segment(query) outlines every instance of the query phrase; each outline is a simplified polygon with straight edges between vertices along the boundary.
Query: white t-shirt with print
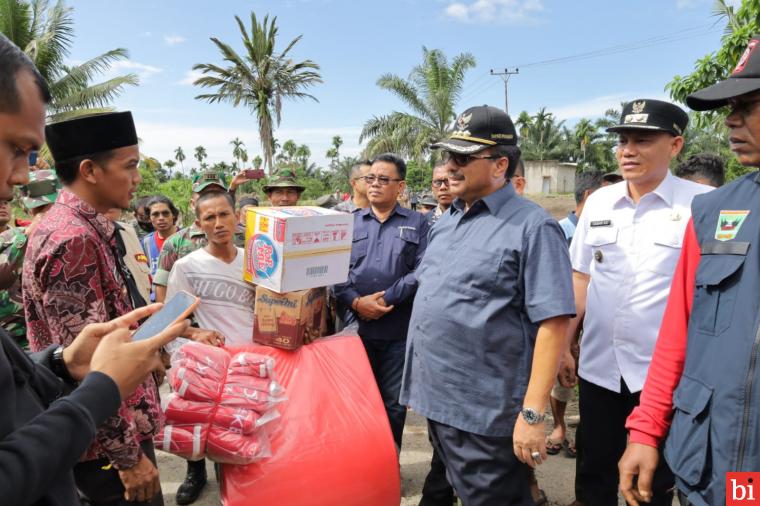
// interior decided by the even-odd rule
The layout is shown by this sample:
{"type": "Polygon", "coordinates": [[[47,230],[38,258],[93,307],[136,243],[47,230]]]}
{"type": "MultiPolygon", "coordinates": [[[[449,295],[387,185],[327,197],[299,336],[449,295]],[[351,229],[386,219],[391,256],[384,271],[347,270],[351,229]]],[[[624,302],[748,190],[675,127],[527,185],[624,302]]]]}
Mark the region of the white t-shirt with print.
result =
{"type": "Polygon", "coordinates": [[[252,344],[254,313],[255,287],[242,280],[244,252],[242,248],[237,248],[237,254],[234,260],[228,264],[208,253],[204,247],[176,261],[171,271],[168,282],[166,300],[170,299],[177,291],[184,290],[200,298],[201,301],[194,314],[200,328],[222,332],[226,339],[226,345],[233,346],[252,344]]]}

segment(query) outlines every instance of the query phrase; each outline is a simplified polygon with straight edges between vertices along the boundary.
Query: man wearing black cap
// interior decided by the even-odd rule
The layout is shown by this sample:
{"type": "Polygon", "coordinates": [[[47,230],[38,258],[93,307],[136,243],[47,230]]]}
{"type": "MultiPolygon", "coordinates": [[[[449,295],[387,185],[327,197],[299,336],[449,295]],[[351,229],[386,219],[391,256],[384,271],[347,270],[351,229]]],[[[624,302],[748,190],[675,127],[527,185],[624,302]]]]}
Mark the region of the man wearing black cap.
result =
{"type": "Polygon", "coordinates": [[[432,146],[443,150],[451,193],[457,199],[431,230],[428,250],[416,273],[419,284],[410,321],[401,401],[428,419],[431,439],[463,504],[533,505],[529,487],[529,469],[546,459],[544,413],[552,387],[569,317],[574,314],[570,264],[563,232],[556,221],[536,204],[518,197],[510,182],[520,156],[515,128],[510,118],[498,108],[484,106],[469,108],[457,118],[452,136],[432,146]]]}
{"type": "MultiPolygon", "coordinates": [[[[0,329],[0,478],[0,496],[3,504],[76,506],[80,504],[71,470],[90,444],[98,426],[109,416],[116,413],[122,398],[127,398],[152,370],[161,367],[157,349],[180,333],[186,324],[174,326],[154,338],[131,344],[127,328],[156,310],[157,306],[137,310],[115,321],[87,326],[68,347],[54,346],[27,357],[4,330],[0,329]]],[[[28,183],[30,161],[44,142],[45,104],[51,99],[47,85],[29,58],[6,38],[0,34],[0,199],[12,199],[13,187],[28,183]]]]}
{"type": "MultiPolygon", "coordinates": [[[[652,471],[659,462],[658,448],[664,440],[664,457],[675,475],[681,504],[707,505],[720,504],[752,504],[758,497],[758,481],[747,475],[731,475],[726,473],[760,470],[760,432],[757,428],[760,394],[757,361],[760,344],[759,311],[760,257],[760,175],[755,171],[707,194],[695,198],[680,260],[676,271],[640,404],[626,422],[630,432],[629,445],[620,463],[621,491],[631,505],[652,497],[652,471]]],[[[760,36],[754,36],[729,78],[687,97],[688,106],[699,111],[728,107],[725,123],[729,130],[729,144],[741,165],[760,168],[760,36]]]]}
{"type": "MultiPolygon", "coordinates": [[[[583,457],[576,476],[586,506],[616,505],[618,482],[617,462],[624,451],[626,441],[625,420],[638,402],[651,357],[690,212],[690,204],[695,195],[709,191],[710,187],[677,178],[670,174],[669,165],[683,147],[683,133],[688,121],[686,113],[673,104],[653,99],[638,99],[625,104],[619,124],[607,129],[619,135],[616,154],[620,171],[625,181],[598,189],[588,197],[570,246],[577,313],[570,326],[559,378],[565,386],[572,386],[575,379],[574,361],[568,347],[582,318],[583,330],[579,368],[580,435],[583,442],[583,457]]],[[[654,500],[656,504],[671,504],[673,477],[665,465],[657,473],[654,500]]]]}
{"type": "MultiPolygon", "coordinates": [[[[47,144],[56,163],[57,175],[64,186],[55,203],[30,239],[25,260],[22,283],[30,346],[34,352],[52,345],[68,345],[87,324],[108,321],[146,304],[130,272],[123,261],[124,245],[113,223],[105,215],[112,207],[127,208],[140,181],[138,141],[131,112],[120,112],[93,115],[51,124],[46,127],[47,144]]],[[[160,409],[158,389],[153,377],[149,376],[130,398],[124,400],[118,414],[101,425],[95,441],[75,469],[77,485],[83,495],[93,504],[109,504],[126,498],[152,504],[163,504],[152,439],[160,424],[160,409]]]]}

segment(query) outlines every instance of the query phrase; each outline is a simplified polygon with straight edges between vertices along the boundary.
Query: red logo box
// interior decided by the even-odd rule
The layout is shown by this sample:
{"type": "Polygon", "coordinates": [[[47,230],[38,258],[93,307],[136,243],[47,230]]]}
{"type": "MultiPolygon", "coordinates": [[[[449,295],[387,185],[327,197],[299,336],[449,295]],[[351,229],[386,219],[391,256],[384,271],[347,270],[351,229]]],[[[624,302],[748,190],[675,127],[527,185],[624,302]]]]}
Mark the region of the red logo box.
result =
{"type": "Polygon", "coordinates": [[[760,472],[728,472],[726,475],[726,506],[737,506],[760,505],[760,472]]]}

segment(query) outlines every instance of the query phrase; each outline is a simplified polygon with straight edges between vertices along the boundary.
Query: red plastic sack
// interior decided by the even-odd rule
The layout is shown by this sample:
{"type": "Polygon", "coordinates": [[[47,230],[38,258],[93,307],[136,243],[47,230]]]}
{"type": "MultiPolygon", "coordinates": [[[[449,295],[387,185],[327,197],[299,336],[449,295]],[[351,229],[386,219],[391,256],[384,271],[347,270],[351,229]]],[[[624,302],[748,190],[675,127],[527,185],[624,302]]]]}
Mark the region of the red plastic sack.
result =
{"type": "Polygon", "coordinates": [[[271,455],[269,446],[268,435],[257,432],[247,435],[236,434],[225,429],[212,425],[209,430],[206,451],[207,456],[214,461],[230,464],[244,464],[267,457],[271,455]]]}
{"type": "Polygon", "coordinates": [[[206,449],[208,433],[208,425],[203,424],[185,425],[174,425],[170,424],[165,426],[161,432],[154,437],[154,443],[156,448],[179,456],[189,460],[198,460],[204,456],[206,449]]]}
{"type": "Polygon", "coordinates": [[[186,400],[175,393],[172,393],[163,399],[163,408],[167,424],[181,425],[194,424],[208,424],[214,412],[214,405],[210,403],[186,400]]]}
{"type": "Polygon", "coordinates": [[[234,433],[245,434],[249,434],[258,428],[258,422],[261,416],[254,411],[241,408],[234,408],[223,406],[219,406],[214,415],[213,421],[214,425],[221,427],[234,433]]]}
{"type": "Polygon", "coordinates": [[[361,341],[357,336],[335,336],[320,339],[295,351],[290,351],[264,346],[246,346],[244,350],[273,357],[275,375],[287,393],[287,400],[277,406],[281,414],[278,424],[270,433],[271,457],[243,466],[223,465],[221,492],[222,501],[226,506],[273,505],[302,506],[379,506],[398,505],[400,498],[400,479],[396,450],[383,404],[361,341]]]}

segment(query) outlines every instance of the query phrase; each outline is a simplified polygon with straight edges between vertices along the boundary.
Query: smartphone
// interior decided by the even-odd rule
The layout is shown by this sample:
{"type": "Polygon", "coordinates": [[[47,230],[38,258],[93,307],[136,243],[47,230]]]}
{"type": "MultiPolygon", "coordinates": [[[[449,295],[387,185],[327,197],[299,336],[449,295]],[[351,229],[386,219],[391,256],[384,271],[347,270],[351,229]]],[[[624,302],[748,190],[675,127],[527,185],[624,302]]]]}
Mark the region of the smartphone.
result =
{"type": "Polygon", "coordinates": [[[133,333],[132,337],[133,341],[143,340],[154,336],[173,324],[186,318],[193,312],[200,302],[199,298],[185,291],[179,291],[169,300],[164,305],[161,310],[151,316],[133,333]]]}
{"type": "Polygon", "coordinates": [[[264,170],[262,169],[247,169],[243,172],[245,173],[245,177],[250,180],[259,180],[264,178],[265,177],[264,170]]]}

